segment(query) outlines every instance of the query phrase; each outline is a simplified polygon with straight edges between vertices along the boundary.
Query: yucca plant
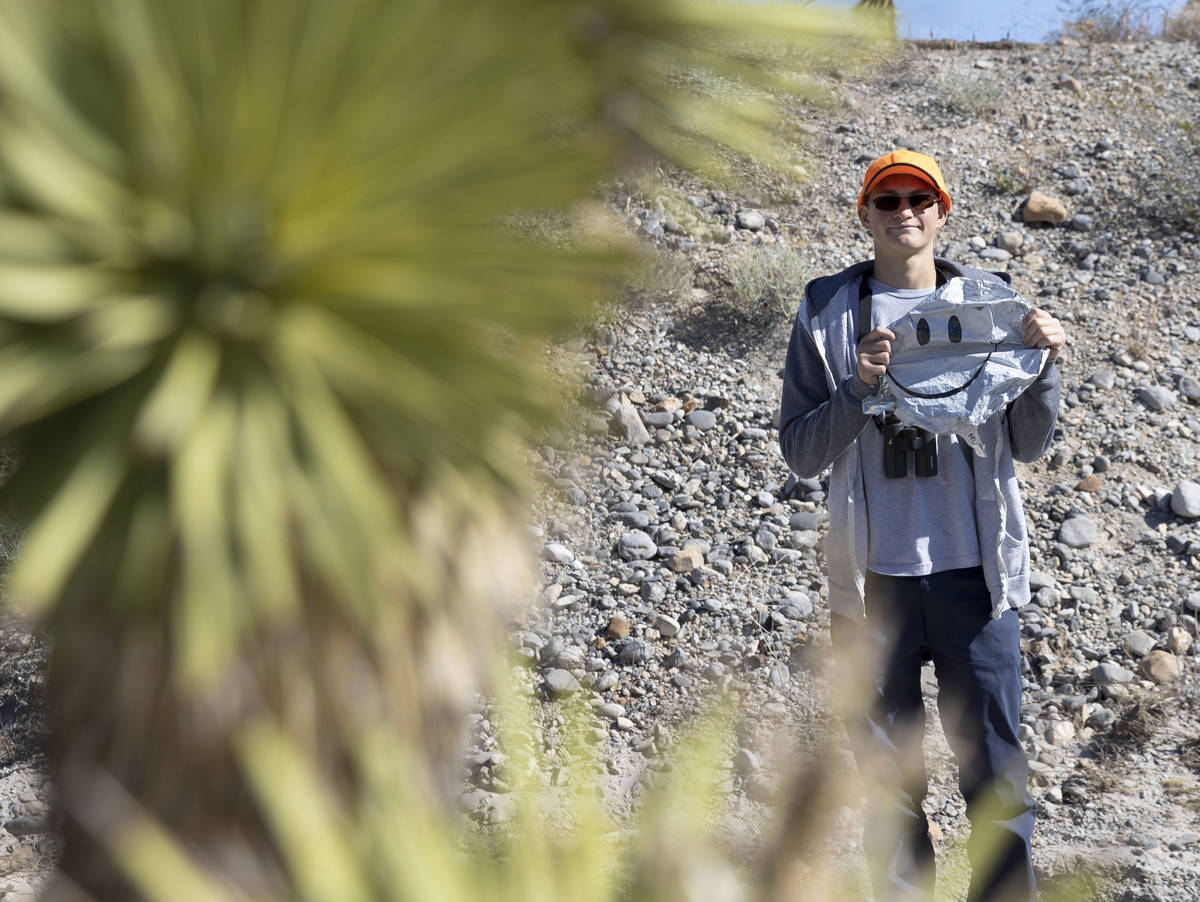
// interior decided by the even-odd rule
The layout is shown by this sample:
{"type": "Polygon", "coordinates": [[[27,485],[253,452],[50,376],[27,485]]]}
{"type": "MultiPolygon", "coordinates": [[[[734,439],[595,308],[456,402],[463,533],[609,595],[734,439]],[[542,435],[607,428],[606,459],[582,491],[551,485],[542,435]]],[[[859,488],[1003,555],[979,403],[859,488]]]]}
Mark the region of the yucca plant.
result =
{"type": "Polygon", "coordinates": [[[511,227],[515,210],[580,210],[600,180],[646,149],[691,166],[714,166],[726,150],[764,155],[773,119],[760,91],[804,89],[797,76],[816,54],[840,53],[845,26],[794,5],[486,0],[97,0],[0,1],[0,427],[16,460],[1,500],[25,527],[7,594],[46,620],[55,642],[50,683],[53,759],[66,824],[61,897],[137,898],[101,834],[131,807],[165,827],[227,884],[253,896],[285,895],[304,883],[271,827],[271,808],[250,789],[261,775],[254,737],[282,736],[318,785],[354,810],[366,782],[359,758],[363,735],[391,737],[419,795],[445,791],[455,773],[463,703],[489,666],[501,615],[528,590],[522,447],[553,419],[552,393],[537,364],[544,340],[577,322],[619,277],[629,253],[578,228],[567,242],[542,243],[511,227]],[[711,72],[743,90],[702,98],[689,93],[686,71],[711,72]]]}

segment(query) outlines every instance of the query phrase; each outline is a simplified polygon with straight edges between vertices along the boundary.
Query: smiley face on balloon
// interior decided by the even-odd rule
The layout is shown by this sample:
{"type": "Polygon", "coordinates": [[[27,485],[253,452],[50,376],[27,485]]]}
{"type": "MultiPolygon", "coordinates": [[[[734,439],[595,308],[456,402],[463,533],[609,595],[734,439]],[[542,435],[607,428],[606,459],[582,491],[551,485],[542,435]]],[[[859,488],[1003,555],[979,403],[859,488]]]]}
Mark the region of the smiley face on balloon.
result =
{"type": "Polygon", "coordinates": [[[871,414],[893,412],[903,422],[937,433],[958,433],[980,454],[984,453],[977,428],[1015,398],[1036,379],[1046,361],[1048,350],[1025,348],[1021,323],[1032,306],[1006,284],[954,278],[937,289],[902,317],[887,326],[895,333],[890,363],[878,393],[864,401],[864,411],[871,414]]]}

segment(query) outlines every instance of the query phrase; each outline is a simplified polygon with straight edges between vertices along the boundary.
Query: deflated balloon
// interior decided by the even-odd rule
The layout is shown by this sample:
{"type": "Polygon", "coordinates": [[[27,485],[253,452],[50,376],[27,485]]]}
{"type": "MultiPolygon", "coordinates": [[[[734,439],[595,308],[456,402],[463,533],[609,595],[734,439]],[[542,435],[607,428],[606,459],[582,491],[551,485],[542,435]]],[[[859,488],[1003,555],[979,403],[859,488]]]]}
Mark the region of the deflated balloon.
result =
{"type": "Polygon", "coordinates": [[[942,285],[888,327],[895,333],[891,361],[878,392],[863,401],[863,411],[871,415],[892,412],[903,422],[938,434],[957,433],[981,456],[984,452],[977,428],[1037,380],[1050,351],[1024,347],[1022,322],[1032,306],[1012,288],[1001,283],[955,278],[942,285]]]}

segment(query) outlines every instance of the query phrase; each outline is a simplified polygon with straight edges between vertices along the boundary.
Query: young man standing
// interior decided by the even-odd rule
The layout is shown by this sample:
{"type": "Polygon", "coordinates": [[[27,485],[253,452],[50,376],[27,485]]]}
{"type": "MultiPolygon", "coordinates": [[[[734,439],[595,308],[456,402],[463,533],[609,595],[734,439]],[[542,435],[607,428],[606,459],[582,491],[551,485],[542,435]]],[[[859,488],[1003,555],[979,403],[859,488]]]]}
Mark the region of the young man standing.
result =
{"type": "Polygon", "coordinates": [[[864,840],[877,901],[932,895],[934,855],[922,804],[927,785],[920,743],[925,718],[919,677],[923,660],[933,659],[939,686],[939,714],[958,764],[959,781],[972,827],[968,850],[972,866],[971,901],[1033,899],[1036,893],[1029,846],[1034,816],[1026,785],[1028,763],[1018,738],[1021,686],[1017,608],[1029,600],[1029,550],[1013,460],[1032,461],[1045,452],[1053,436],[1060,394],[1056,358],[1066,339],[1058,320],[1035,307],[1023,321],[1024,345],[1049,349],[1048,362],[1032,386],[979,428],[985,454],[978,456],[954,435],[937,435],[935,473],[909,465],[899,478],[893,466],[885,475],[883,419],[864,415],[861,402],[876,391],[888,366],[895,335],[887,328],[948,279],[963,278],[1007,282],[1009,277],[964,267],[934,256],[934,242],[950,211],[951,199],[936,161],[923,154],[899,149],[876,160],[867,169],[858,201],[858,217],[873,238],[875,258],[809,284],[795,322],[785,369],[779,441],[787,465],[798,475],[812,478],[831,466],[828,497],[830,525],[825,545],[835,654],[843,674],[865,670],[864,649],[870,649],[872,681],[864,699],[847,707],[846,725],[862,776],[884,789],[870,792],[864,840]],[[858,322],[869,309],[870,323],[858,322]]]}

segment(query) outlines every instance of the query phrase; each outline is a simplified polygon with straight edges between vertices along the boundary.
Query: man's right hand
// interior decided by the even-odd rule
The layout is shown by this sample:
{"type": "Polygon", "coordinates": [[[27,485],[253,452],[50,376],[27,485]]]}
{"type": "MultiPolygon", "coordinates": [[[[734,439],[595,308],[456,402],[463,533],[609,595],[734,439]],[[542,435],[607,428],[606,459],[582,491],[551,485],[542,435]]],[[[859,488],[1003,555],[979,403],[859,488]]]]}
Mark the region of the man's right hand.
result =
{"type": "Polygon", "coordinates": [[[878,327],[867,334],[857,346],[857,376],[865,383],[872,386],[878,385],[880,376],[884,374],[890,361],[892,345],[896,338],[895,333],[885,327],[878,327]]]}

